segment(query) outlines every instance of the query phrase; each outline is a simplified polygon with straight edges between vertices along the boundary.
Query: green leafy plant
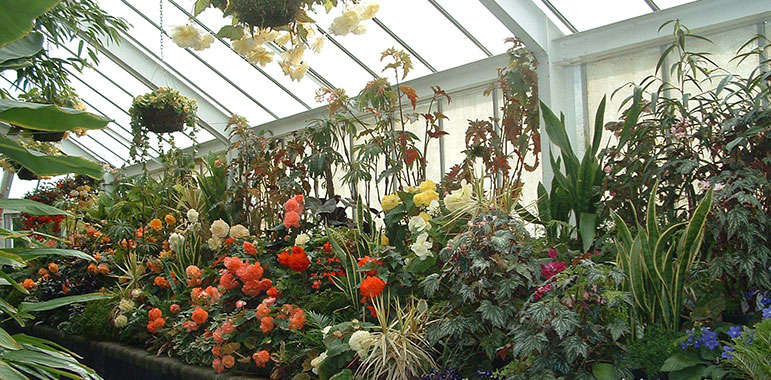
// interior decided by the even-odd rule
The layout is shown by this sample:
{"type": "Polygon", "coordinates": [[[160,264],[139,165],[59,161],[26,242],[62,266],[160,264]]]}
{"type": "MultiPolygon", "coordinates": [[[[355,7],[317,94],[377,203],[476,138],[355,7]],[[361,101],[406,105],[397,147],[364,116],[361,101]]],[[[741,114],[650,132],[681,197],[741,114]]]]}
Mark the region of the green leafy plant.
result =
{"type": "Polygon", "coordinates": [[[656,185],[654,185],[648,205],[645,225],[637,224],[634,238],[628,226],[616,213],[611,212],[618,231],[616,242],[618,253],[617,263],[627,276],[627,286],[633,295],[637,317],[642,322],[652,325],[658,324],[669,330],[676,330],[680,328],[681,313],[684,301],[686,282],[694,263],[698,260],[708,214],[712,203],[712,190],[709,191],[693,212],[688,222],[680,222],[664,228],[659,226],[656,211],[656,185]]]}
{"type": "MultiPolygon", "coordinates": [[[[747,377],[754,380],[758,380],[771,378],[771,362],[768,361],[771,356],[771,316],[752,326],[752,328],[745,328],[743,332],[724,347],[724,354],[721,355],[728,360],[723,362],[736,373],[747,377]]],[[[771,307],[769,307],[767,313],[771,315],[771,307]]]]}
{"type": "MultiPolygon", "coordinates": [[[[193,140],[197,128],[196,119],[197,105],[196,101],[183,96],[176,90],[166,87],[161,87],[153,91],[135,98],[129,111],[131,122],[133,138],[133,143],[129,154],[135,159],[140,154],[140,158],[145,157],[149,148],[148,131],[160,134],[164,133],[181,132],[186,124],[191,128],[188,134],[193,140]]],[[[160,145],[158,151],[162,152],[160,145]]],[[[173,143],[173,137],[169,139],[173,143]]]]}

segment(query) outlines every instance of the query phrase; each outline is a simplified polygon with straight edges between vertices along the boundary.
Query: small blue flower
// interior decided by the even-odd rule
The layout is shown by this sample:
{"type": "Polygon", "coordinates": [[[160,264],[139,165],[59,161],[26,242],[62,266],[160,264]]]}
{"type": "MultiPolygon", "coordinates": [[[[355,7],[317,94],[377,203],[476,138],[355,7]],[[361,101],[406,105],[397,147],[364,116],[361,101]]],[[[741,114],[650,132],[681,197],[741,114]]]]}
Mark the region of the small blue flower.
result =
{"type": "Polygon", "coordinates": [[[764,320],[770,318],[771,318],[771,306],[767,307],[762,310],[762,319],[764,320]]]}
{"type": "Polygon", "coordinates": [[[732,347],[728,346],[724,346],[723,349],[724,350],[721,355],[722,358],[729,360],[733,360],[733,354],[731,354],[735,351],[732,347]]]}
{"type": "Polygon", "coordinates": [[[742,331],[740,326],[731,326],[728,331],[727,334],[732,338],[736,338],[741,336],[742,335],[742,331]]]}
{"type": "Polygon", "coordinates": [[[769,306],[770,303],[771,305],[771,296],[767,295],[764,295],[761,299],[761,301],[760,301],[763,306],[769,306]]]}
{"type": "Polygon", "coordinates": [[[679,346],[680,346],[680,350],[684,351],[688,349],[689,346],[687,342],[681,342],[679,346]]]}

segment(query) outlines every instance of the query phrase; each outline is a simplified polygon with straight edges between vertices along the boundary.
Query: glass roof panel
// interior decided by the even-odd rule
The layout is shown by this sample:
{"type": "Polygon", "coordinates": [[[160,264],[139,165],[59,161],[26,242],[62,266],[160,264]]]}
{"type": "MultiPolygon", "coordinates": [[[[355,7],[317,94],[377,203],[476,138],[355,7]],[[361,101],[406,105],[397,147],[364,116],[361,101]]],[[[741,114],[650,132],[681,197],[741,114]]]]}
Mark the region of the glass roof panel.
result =
{"type": "Polygon", "coordinates": [[[494,55],[504,53],[508,47],[503,41],[508,37],[514,36],[481,2],[475,1],[438,0],[436,1],[486,48],[494,55]]]}
{"type": "MultiPolygon", "coordinates": [[[[431,66],[440,71],[478,60],[487,57],[474,44],[434,7],[427,1],[403,0],[389,0],[385,5],[381,5],[377,18],[425,59],[431,66]]],[[[412,61],[417,61],[414,56],[412,61]]]]}
{"type": "Polygon", "coordinates": [[[587,30],[645,14],[652,11],[650,7],[642,0],[587,0],[583,1],[567,0],[549,0],[579,31],[587,30]]]}

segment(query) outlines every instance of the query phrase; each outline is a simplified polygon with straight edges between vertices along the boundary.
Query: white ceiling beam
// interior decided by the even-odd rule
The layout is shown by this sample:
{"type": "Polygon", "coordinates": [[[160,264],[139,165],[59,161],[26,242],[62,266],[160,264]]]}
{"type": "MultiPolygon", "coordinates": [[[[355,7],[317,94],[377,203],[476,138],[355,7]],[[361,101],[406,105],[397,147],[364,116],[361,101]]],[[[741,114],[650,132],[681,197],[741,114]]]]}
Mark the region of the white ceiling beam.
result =
{"type": "Polygon", "coordinates": [[[585,31],[557,38],[553,42],[550,54],[552,63],[566,65],[590,62],[635,50],[657,46],[668,42],[671,38],[672,27],[668,26],[658,32],[659,27],[667,21],[679,19],[684,26],[697,33],[721,30],[735,25],[748,24],[765,20],[771,17],[771,0],[701,0],[675,7],[650,13],[627,20],[585,31]]]}
{"type": "Polygon", "coordinates": [[[495,17],[511,31],[514,35],[525,43],[529,49],[537,55],[542,55],[548,53],[551,40],[564,35],[560,30],[538,6],[531,0],[479,0],[495,17]]]}

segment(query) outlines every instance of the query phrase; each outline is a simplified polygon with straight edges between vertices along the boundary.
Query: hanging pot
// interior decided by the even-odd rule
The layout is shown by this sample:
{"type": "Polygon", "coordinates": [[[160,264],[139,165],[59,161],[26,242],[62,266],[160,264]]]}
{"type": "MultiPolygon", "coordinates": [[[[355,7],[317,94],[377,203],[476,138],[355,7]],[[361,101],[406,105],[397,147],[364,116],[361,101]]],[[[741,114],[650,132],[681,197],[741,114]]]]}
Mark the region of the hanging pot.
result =
{"type": "Polygon", "coordinates": [[[170,106],[166,106],[162,108],[147,107],[140,110],[143,125],[149,130],[159,134],[177,132],[183,131],[184,125],[186,121],[185,115],[177,112],[170,106]]]}
{"type": "Polygon", "coordinates": [[[39,178],[36,174],[29,170],[23,167],[19,167],[21,168],[17,169],[16,173],[19,179],[24,180],[38,180],[39,178]]]}
{"type": "Polygon", "coordinates": [[[42,142],[54,142],[61,141],[64,137],[66,132],[52,132],[36,131],[32,131],[32,136],[35,141],[42,142]]]}
{"type": "Polygon", "coordinates": [[[270,27],[274,28],[286,25],[295,20],[300,10],[301,0],[230,0],[230,6],[235,12],[240,21],[252,27],[262,29],[270,27]]]}

